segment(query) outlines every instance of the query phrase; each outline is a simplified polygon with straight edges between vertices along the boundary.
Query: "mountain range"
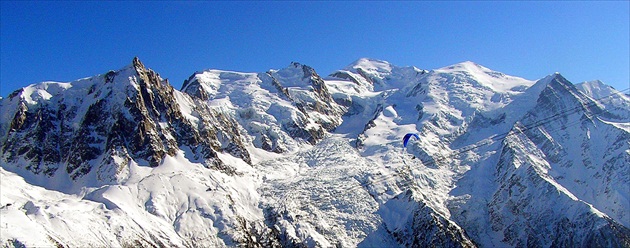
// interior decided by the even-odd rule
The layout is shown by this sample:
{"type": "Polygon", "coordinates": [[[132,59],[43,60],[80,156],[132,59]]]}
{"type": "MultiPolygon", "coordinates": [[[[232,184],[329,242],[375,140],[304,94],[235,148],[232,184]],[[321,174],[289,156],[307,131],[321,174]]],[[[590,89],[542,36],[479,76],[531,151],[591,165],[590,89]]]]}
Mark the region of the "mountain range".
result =
{"type": "Polygon", "coordinates": [[[381,60],[363,58],[323,78],[310,66],[294,62],[284,69],[250,73],[209,69],[193,73],[178,90],[135,57],[128,66],[71,82],[43,82],[18,89],[0,101],[0,241],[7,247],[85,247],[89,246],[124,247],[502,247],[630,247],[630,96],[599,81],[573,84],[557,72],[534,81],[501,73],[469,61],[433,70],[397,66],[381,60]],[[418,134],[404,147],[402,137],[408,133],[418,134]]]}

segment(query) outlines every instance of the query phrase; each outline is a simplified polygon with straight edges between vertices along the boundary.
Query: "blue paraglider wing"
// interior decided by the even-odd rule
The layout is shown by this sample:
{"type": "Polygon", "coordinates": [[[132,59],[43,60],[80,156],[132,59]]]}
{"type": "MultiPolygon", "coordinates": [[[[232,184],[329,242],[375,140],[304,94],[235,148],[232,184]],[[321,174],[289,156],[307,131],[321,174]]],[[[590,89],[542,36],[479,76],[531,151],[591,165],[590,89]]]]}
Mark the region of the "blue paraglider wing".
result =
{"type": "Polygon", "coordinates": [[[406,134],[403,138],[403,147],[406,147],[410,138],[413,137],[417,138],[415,139],[420,139],[420,138],[417,134],[413,133],[410,133],[406,134]]]}

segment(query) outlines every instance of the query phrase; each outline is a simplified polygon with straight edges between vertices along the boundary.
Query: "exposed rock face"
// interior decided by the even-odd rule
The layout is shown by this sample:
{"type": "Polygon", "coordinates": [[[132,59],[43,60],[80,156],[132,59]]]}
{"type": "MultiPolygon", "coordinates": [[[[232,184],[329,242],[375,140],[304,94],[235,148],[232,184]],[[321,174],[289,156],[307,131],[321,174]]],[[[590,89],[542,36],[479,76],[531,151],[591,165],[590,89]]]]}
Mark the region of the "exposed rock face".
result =
{"type": "Polygon", "coordinates": [[[6,99],[6,105],[18,105],[7,129],[2,148],[3,157],[7,163],[17,163],[22,157],[25,161],[24,168],[36,174],[53,176],[60,167],[75,180],[95,170],[97,179],[102,183],[111,183],[122,179],[118,177],[132,159],[139,164],[154,167],[158,166],[166,155],[174,156],[181,147],[189,147],[195,160],[201,160],[209,167],[218,168],[228,173],[234,172],[218,158],[216,152],[225,151],[250,163],[249,154],[244,146],[235,121],[226,116],[208,111],[208,107],[200,103],[195,108],[200,110],[199,120],[196,124],[185,117],[176,97],[189,98],[173,89],[167,80],[161,79],[158,74],[145,66],[135,57],[132,64],[119,71],[110,71],[104,75],[75,82],[71,86],[58,83],[52,83],[30,86],[6,99]]]}
{"type": "Polygon", "coordinates": [[[418,199],[410,189],[406,192],[398,195],[383,205],[379,211],[384,212],[397,212],[395,213],[383,213],[386,215],[399,214],[404,216],[400,220],[391,223],[385,222],[386,229],[396,240],[400,244],[405,247],[476,247],[473,241],[467,236],[466,232],[453,222],[444,217],[418,199]]]}

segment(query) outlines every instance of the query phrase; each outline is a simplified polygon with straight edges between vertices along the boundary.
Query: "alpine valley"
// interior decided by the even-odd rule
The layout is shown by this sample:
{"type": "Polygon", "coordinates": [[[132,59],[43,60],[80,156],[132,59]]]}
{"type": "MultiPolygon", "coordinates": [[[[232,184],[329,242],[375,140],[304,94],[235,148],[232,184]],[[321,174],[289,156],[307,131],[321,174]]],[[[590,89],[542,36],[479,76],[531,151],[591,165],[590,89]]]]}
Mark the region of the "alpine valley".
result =
{"type": "Polygon", "coordinates": [[[210,70],[193,73],[178,90],[135,57],[130,64],[118,70],[70,82],[44,82],[19,89],[0,101],[0,236],[3,247],[436,247],[630,247],[630,97],[627,90],[619,91],[597,80],[574,85],[557,72],[536,81],[503,74],[469,61],[433,70],[397,66],[384,61],[363,58],[323,78],[311,67],[295,62],[283,69],[257,73],[210,70]],[[409,132],[420,136],[403,147],[402,137],[409,132]]]}

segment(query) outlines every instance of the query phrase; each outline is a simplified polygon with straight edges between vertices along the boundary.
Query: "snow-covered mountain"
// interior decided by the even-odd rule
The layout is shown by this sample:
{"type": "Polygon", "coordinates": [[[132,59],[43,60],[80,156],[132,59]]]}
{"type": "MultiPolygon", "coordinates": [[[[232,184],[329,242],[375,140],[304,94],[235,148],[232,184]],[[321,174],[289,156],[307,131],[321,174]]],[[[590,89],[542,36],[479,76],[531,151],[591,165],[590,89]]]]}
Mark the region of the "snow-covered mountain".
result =
{"type": "Polygon", "coordinates": [[[122,69],[72,82],[45,82],[25,87],[0,100],[0,238],[5,246],[119,246],[219,247],[228,246],[277,247],[526,247],[630,247],[630,97],[597,80],[573,85],[556,72],[535,82],[497,72],[469,61],[433,70],[397,66],[381,60],[361,59],[323,78],[311,67],[293,62],[287,68],[258,73],[211,70],[195,72],[178,91],[136,58],[122,69]],[[421,139],[412,138],[406,148],[402,144],[403,135],[415,132],[421,139]]]}

